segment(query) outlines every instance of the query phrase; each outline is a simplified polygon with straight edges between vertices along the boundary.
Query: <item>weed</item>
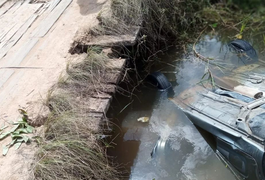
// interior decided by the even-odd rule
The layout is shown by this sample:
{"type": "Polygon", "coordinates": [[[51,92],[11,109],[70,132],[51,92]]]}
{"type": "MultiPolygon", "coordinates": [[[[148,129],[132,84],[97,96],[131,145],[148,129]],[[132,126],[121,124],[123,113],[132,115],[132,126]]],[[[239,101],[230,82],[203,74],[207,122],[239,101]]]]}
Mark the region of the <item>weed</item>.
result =
{"type": "Polygon", "coordinates": [[[199,83],[200,84],[204,85],[204,83],[209,83],[214,89],[215,85],[215,81],[212,73],[210,69],[208,68],[210,67],[206,67],[205,73],[204,74],[201,79],[199,83]]]}
{"type": "Polygon", "coordinates": [[[33,132],[33,127],[28,124],[28,116],[26,111],[22,109],[19,109],[19,111],[22,117],[16,122],[13,123],[13,128],[10,130],[6,132],[4,132],[2,131],[8,127],[6,126],[5,126],[2,128],[1,129],[0,140],[4,139],[9,136],[12,138],[12,141],[8,144],[4,146],[3,147],[3,153],[4,157],[8,152],[10,147],[15,146],[15,149],[18,149],[24,141],[24,143],[26,143],[30,142],[30,138],[26,135],[24,134],[28,134],[33,132]]]}

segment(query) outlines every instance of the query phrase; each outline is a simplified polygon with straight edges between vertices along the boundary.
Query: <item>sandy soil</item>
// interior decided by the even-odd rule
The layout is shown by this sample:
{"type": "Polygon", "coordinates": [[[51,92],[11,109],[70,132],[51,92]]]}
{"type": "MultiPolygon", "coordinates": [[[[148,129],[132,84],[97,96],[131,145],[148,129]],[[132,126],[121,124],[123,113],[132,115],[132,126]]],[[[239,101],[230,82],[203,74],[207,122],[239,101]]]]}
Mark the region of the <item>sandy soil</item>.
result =
{"type": "MultiPolygon", "coordinates": [[[[41,3],[30,4],[26,0],[27,5],[17,5],[12,1],[1,6],[0,11],[0,22],[1,26],[0,36],[0,53],[6,51],[5,56],[0,59],[0,127],[4,124],[8,124],[9,121],[14,121],[19,117],[18,108],[22,108],[27,109],[28,113],[37,112],[32,109],[31,102],[36,102],[42,103],[45,99],[48,91],[54,83],[56,83],[61,73],[65,68],[68,60],[72,58],[68,52],[73,41],[76,33],[81,30],[97,25],[96,17],[106,0],[73,0],[62,13],[57,21],[47,30],[49,23],[56,15],[55,11],[59,11],[58,8],[61,4],[66,2],[66,0],[62,1],[58,0],[51,0],[46,2],[44,1],[37,1],[41,3]],[[18,39],[16,43],[12,45],[14,36],[23,30],[21,23],[26,23],[29,18],[33,17],[34,13],[39,13],[38,17],[22,34],[18,39]],[[51,7],[55,1],[60,3],[52,9],[51,7]],[[19,22],[21,24],[15,32],[14,28],[19,22]],[[6,30],[7,34],[2,34],[6,30]],[[22,68],[13,68],[15,67],[24,67],[22,68]],[[12,32],[16,34],[12,36],[12,32]],[[6,44],[2,43],[9,42],[6,44]]],[[[29,145],[23,144],[17,151],[12,147],[6,156],[0,155],[0,180],[16,180],[31,179],[32,171],[32,164],[34,157],[34,153],[37,146],[33,143],[29,145]]],[[[0,142],[0,147],[10,142],[8,138],[0,142]]],[[[0,0],[1,5],[5,0],[0,0]]]]}

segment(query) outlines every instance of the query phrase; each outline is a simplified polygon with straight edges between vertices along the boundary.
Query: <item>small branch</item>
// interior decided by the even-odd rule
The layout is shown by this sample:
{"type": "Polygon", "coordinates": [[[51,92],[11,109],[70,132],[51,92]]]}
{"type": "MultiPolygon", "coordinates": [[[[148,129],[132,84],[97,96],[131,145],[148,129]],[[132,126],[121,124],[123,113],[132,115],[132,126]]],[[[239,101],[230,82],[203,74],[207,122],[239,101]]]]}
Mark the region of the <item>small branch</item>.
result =
{"type": "Polygon", "coordinates": [[[193,50],[196,56],[201,59],[205,61],[212,60],[211,58],[208,58],[200,54],[196,51],[196,45],[204,31],[208,28],[207,27],[205,28],[204,28],[203,32],[202,30],[199,36],[197,38],[193,45],[193,50]]]}

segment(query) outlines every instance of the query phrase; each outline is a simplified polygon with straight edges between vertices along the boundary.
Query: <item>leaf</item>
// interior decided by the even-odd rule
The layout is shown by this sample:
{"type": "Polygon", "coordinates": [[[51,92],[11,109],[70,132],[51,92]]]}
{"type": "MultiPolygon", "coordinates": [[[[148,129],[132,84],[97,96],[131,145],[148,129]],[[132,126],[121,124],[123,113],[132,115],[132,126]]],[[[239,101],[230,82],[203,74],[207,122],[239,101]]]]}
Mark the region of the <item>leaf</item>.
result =
{"type": "Polygon", "coordinates": [[[10,134],[11,133],[15,131],[19,128],[20,124],[17,124],[15,127],[10,130],[10,134]]]}
{"type": "Polygon", "coordinates": [[[12,133],[11,135],[12,139],[16,139],[23,138],[23,135],[17,134],[12,133]]]}
{"type": "Polygon", "coordinates": [[[215,87],[215,82],[213,77],[211,75],[211,82],[213,87],[215,87]]]}
{"type": "Polygon", "coordinates": [[[35,136],[31,138],[39,145],[41,142],[42,138],[39,136],[35,136]]]}
{"type": "Polygon", "coordinates": [[[2,152],[4,156],[8,153],[9,149],[13,146],[17,149],[20,147],[23,142],[28,143],[30,140],[30,138],[22,134],[25,134],[32,133],[34,129],[34,128],[27,123],[28,117],[28,116],[25,110],[21,109],[19,109],[19,113],[23,116],[19,118],[17,122],[11,122],[13,123],[13,127],[10,131],[6,132],[3,132],[4,129],[8,127],[9,126],[4,126],[1,128],[0,129],[0,141],[8,136],[11,136],[12,140],[10,143],[4,146],[3,147],[3,152],[2,152]]]}
{"type": "Polygon", "coordinates": [[[34,129],[33,127],[27,124],[26,127],[26,129],[28,133],[32,133],[34,129]]]}
{"type": "Polygon", "coordinates": [[[23,120],[22,118],[21,120],[17,120],[19,121],[12,123],[15,125],[24,125],[28,123],[24,121],[23,120]]]}
{"type": "Polygon", "coordinates": [[[1,131],[7,128],[9,126],[3,126],[0,130],[1,131]]]}
{"type": "Polygon", "coordinates": [[[4,157],[8,152],[9,148],[10,147],[5,146],[4,145],[2,153],[4,157]]]}
{"type": "Polygon", "coordinates": [[[7,137],[11,132],[5,132],[7,133],[2,133],[0,136],[0,140],[1,140],[7,137]]]}
{"type": "Polygon", "coordinates": [[[18,129],[14,132],[13,133],[15,134],[28,133],[27,128],[20,128],[18,129]]]}
{"type": "Polygon", "coordinates": [[[22,142],[18,142],[15,144],[15,148],[16,150],[19,149],[20,145],[21,147],[22,142]]]}
{"type": "Polygon", "coordinates": [[[19,142],[23,143],[24,142],[23,138],[20,138],[19,140],[18,138],[16,142],[19,143],[19,142]]]}
{"type": "Polygon", "coordinates": [[[24,115],[22,118],[22,119],[25,123],[26,121],[27,123],[28,117],[24,115]]]}
{"type": "Polygon", "coordinates": [[[216,28],[218,24],[219,23],[215,23],[211,25],[213,28],[216,28]]]}
{"type": "Polygon", "coordinates": [[[242,23],[240,31],[240,34],[242,34],[246,26],[246,23],[242,23]]]}
{"type": "Polygon", "coordinates": [[[9,148],[13,146],[16,142],[18,140],[15,139],[13,140],[12,141],[12,142],[7,145],[8,147],[9,148]]]}
{"type": "Polygon", "coordinates": [[[207,74],[208,76],[208,72],[205,72],[201,79],[202,81],[206,76],[207,74]]]}
{"type": "Polygon", "coordinates": [[[27,112],[26,111],[22,109],[18,109],[19,113],[23,115],[27,115],[27,112]]]}
{"type": "Polygon", "coordinates": [[[23,136],[23,139],[25,143],[29,142],[29,138],[27,136],[23,136]]]}
{"type": "Polygon", "coordinates": [[[25,142],[25,143],[29,142],[30,138],[26,136],[20,135],[15,135],[11,134],[12,139],[16,140],[18,142],[25,142]]]}

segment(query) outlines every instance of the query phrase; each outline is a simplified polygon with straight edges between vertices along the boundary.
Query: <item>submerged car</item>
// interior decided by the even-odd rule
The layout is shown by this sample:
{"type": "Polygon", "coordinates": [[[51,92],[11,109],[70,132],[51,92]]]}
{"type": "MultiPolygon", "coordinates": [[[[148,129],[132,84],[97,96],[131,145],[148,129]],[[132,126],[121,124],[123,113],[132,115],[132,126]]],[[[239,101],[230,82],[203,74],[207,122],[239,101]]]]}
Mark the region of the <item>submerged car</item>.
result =
{"type": "Polygon", "coordinates": [[[253,99],[240,94],[236,92],[229,91],[222,89],[209,90],[200,86],[196,86],[186,91],[185,91],[173,100],[183,111],[192,122],[196,125],[212,134],[215,138],[216,142],[216,149],[223,157],[232,168],[245,179],[265,179],[265,159],[264,155],[265,121],[265,96],[258,99],[253,99]]]}
{"type": "Polygon", "coordinates": [[[195,125],[203,129],[213,135],[216,147],[216,152],[225,162],[240,179],[257,180],[265,180],[265,151],[264,147],[265,133],[265,95],[265,73],[265,69],[263,63],[254,63],[239,68],[235,70],[226,77],[221,77],[215,76],[214,78],[216,82],[215,85],[202,86],[198,84],[183,92],[171,100],[186,114],[186,115],[195,125]]]}

